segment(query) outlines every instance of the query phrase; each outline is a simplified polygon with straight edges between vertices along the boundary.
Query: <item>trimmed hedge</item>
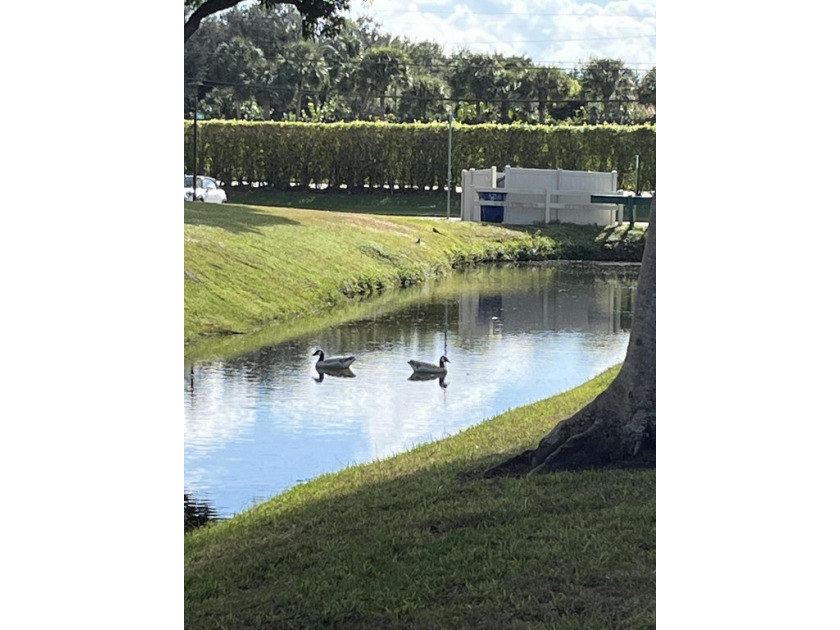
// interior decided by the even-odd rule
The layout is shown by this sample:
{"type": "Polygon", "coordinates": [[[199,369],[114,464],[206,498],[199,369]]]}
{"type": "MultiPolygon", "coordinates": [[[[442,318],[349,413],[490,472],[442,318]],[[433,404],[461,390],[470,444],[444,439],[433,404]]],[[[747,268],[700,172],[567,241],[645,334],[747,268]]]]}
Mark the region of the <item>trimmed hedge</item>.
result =
{"type": "MultiPolygon", "coordinates": [[[[446,123],[393,124],[376,122],[322,123],[229,121],[199,121],[197,153],[199,173],[216,177],[224,186],[232,182],[265,184],[283,190],[293,183],[303,185],[315,183],[352,189],[398,185],[403,188],[443,187],[446,183],[448,128],[446,123]]],[[[453,127],[452,152],[453,184],[459,183],[461,169],[514,166],[518,167],[619,172],[619,187],[635,189],[635,154],[640,155],[641,167],[640,185],[646,190],[655,190],[656,129],[653,125],[632,126],[464,125],[455,123],[453,127]]],[[[193,122],[184,121],[185,172],[192,173],[193,147],[193,122]]]]}

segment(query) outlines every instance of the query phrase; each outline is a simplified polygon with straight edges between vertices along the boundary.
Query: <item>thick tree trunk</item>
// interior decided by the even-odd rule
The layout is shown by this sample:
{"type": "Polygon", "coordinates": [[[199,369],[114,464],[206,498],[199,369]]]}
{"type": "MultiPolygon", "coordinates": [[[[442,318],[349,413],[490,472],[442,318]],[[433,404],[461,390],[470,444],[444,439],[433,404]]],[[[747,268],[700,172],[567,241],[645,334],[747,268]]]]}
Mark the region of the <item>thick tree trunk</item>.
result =
{"type": "Polygon", "coordinates": [[[626,357],[620,372],[610,386],[588,405],[569,418],[559,422],[534,450],[527,451],[489,469],[485,476],[512,475],[593,467],[655,466],[656,420],[656,271],[655,201],[654,195],[639,280],[633,323],[626,357]]]}

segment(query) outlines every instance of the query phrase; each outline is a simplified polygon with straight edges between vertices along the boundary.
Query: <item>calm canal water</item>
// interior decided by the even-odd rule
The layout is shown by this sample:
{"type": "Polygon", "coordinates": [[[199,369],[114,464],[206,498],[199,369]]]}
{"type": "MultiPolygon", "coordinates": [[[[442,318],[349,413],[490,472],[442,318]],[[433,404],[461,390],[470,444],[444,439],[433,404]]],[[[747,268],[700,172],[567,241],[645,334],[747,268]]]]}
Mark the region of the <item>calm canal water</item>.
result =
{"type": "Polygon", "coordinates": [[[210,503],[222,518],[238,513],[302,481],[355,464],[386,457],[424,442],[445,437],[505,411],[573,388],[622,360],[627,348],[638,268],[612,267],[585,271],[552,265],[475,269],[409,290],[411,301],[396,307],[386,299],[370,301],[361,319],[225,360],[184,365],[184,487],[193,497],[210,503]],[[312,353],[319,346],[329,355],[356,355],[350,376],[318,375],[312,353]],[[444,352],[451,362],[445,380],[412,381],[408,359],[436,362],[444,352]]]}

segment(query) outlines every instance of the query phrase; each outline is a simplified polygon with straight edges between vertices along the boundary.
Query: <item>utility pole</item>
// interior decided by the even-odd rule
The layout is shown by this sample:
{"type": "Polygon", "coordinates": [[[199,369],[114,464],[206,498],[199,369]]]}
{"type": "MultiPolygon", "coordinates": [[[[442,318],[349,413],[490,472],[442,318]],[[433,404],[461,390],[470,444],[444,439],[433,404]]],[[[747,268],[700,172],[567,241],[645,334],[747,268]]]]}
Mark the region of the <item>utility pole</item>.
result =
{"type": "Polygon", "coordinates": [[[451,111],[449,112],[448,127],[448,159],[447,182],[447,220],[450,220],[450,205],[451,191],[452,169],[452,128],[453,116],[451,111]]]}
{"type": "Polygon", "coordinates": [[[194,105],[193,136],[193,194],[194,192],[193,201],[197,201],[197,137],[198,129],[197,131],[198,109],[198,85],[196,89],[194,105]]]}
{"type": "Polygon", "coordinates": [[[640,157],[637,153],[635,156],[636,176],[636,180],[635,193],[638,197],[641,193],[640,184],[640,157]]]}

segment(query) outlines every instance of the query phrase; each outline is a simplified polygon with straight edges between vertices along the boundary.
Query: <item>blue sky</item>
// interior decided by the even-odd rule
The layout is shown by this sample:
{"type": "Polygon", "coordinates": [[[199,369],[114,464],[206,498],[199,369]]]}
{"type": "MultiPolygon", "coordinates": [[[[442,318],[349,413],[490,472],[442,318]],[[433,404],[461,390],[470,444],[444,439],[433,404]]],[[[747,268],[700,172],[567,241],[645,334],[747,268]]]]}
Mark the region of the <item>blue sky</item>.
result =
{"type": "Polygon", "coordinates": [[[593,57],[621,58],[628,65],[643,71],[656,65],[656,4],[654,0],[465,0],[453,2],[449,0],[351,0],[351,16],[368,15],[381,25],[383,31],[395,36],[402,36],[414,41],[437,41],[448,54],[464,48],[477,52],[527,55],[537,64],[572,68],[593,57]]]}

